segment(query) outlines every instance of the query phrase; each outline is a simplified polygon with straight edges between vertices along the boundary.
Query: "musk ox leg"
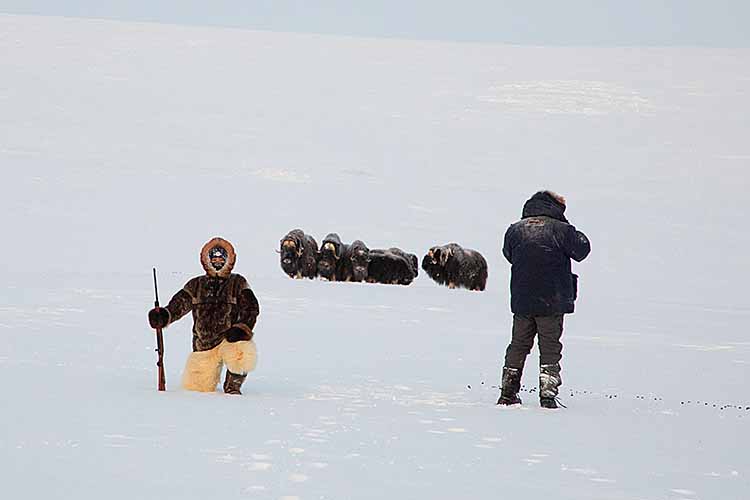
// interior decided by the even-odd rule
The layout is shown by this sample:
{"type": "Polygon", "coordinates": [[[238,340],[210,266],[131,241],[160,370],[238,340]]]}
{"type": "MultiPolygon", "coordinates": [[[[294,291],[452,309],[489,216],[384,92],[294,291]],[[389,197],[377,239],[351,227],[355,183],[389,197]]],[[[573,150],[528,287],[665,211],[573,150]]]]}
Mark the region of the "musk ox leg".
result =
{"type": "Polygon", "coordinates": [[[189,355],[184,371],[182,381],[183,388],[190,391],[209,392],[215,391],[219,381],[221,372],[221,358],[218,345],[216,348],[206,351],[194,352],[189,355]]]}

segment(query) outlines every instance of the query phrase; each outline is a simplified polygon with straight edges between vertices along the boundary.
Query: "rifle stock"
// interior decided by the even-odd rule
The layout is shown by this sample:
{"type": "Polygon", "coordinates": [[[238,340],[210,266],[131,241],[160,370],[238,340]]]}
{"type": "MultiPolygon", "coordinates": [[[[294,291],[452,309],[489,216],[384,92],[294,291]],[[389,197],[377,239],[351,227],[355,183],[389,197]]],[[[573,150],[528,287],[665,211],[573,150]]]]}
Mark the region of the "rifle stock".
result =
{"type": "MultiPolygon", "coordinates": [[[[166,383],[163,359],[164,353],[164,348],[162,328],[156,328],[157,345],[158,361],[157,359],[158,375],[158,391],[166,391],[166,383]]],[[[160,307],[159,303],[157,281],[155,268],[153,268],[153,275],[155,295],[155,307],[158,308],[160,307]]]]}

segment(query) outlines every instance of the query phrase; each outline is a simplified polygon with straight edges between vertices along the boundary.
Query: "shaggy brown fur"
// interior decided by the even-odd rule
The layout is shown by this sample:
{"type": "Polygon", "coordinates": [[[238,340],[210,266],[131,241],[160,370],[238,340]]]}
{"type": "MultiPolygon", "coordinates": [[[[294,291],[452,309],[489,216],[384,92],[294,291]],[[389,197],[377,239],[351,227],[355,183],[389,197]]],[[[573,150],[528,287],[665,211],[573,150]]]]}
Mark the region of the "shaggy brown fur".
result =
{"type": "Polygon", "coordinates": [[[228,371],[237,374],[247,374],[255,369],[257,362],[257,349],[253,341],[231,342],[223,341],[217,346],[210,350],[190,353],[183,372],[182,385],[187,390],[206,392],[211,392],[215,391],[220,379],[222,365],[226,365],[228,371]]]}
{"type": "Polygon", "coordinates": [[[432,247],[424,257],[422,263],[422,267],[430,278],[439,284],[445,285],[451,288],[465,288],[477,291],[484,291],[488,274],[486,261],[480,253],[474,250],[466,249],[455,243],[445,245],[432,247]]]}
{"type": "Polygon", "coordinates": [[[405,252],[397,248],[390,248],[385,250],[381,249],[371,249],[369,253],[369,260],[367,282],[370,283],[393,284],[408,285],[417,277],[417,259],[416,255],[405,252]]]}
{"type": "Polygon", "coordinates": [[[361,282],[366,280],[368,271],[369,261],[369,249],[363,241],[359,240],[355,240],[349,245],[345,245],[344,252],[340,261],[340,272],[337,273],[337,277],[340,281],[355,282],[361,282]]]}
{"type": "Polygon", "coordinates": [[[312,279],[317,277],[317,262],[318,246],[315,239],[300,229],[295,229],[290,231],[281,239],[279,253],[282,270],[289,276],[293,278],[307,278],[312,279]]]}
{"type": "Polygon", "coordinates": [[[259,311],[259,304],[245,278],[238,274],[230,273],[237,258],[234,250],[229,242],[220,238],[214,238],[206,244],[201,252],[201,259],[206,275],[193,278],[187,282],[183,288],[173,296],[166,308],[169,313],[169,323],[175,322],[191,311],[193,318],[193,351],[197,352],[209,350],[220,344],[232,327],[238,328],[251,338],[259,311]],[[226,263],[219,271],[213,269],[208,258],[208,251],[216,245],[220,245],[227,250],[228,256],[226,263]]]}
{"type": "Polygon", "coordinates": [[[317,268],[319,277],[331,281],[343,281],[343,264],[342,257],[347,251],[348,245],[342,243],[337,233],[329,233],[322,241],[320,250],[318,254],[317,268]]]}

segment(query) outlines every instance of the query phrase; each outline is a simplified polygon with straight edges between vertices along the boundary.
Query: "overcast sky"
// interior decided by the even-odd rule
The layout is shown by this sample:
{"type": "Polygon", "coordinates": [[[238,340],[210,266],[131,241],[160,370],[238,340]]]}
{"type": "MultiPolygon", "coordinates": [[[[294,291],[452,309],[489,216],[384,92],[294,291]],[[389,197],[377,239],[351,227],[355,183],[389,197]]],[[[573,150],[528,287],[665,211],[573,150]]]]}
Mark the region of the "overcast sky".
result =
{"type": "Polygon", "coordinates": [[[0,13],[36,14],[162,22],[181,24],[233,26],[260,30],[305,32],[362,36],[493,42],[527,45],[586,45],[603,46],[646,45],[729,47],[750,47],[750,0],[559,0],[545,1],[491,0],[212,0],[0,0],[0,13]]]}

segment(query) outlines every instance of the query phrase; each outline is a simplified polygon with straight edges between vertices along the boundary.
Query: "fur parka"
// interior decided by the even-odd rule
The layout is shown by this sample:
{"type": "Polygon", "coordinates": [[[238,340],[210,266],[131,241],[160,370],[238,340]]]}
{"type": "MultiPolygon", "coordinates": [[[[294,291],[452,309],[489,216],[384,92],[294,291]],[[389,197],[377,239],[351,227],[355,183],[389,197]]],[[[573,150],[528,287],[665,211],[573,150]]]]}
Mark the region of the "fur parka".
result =
{"type": "Polygon", "coordinates": [[[182,289],[173,296],[166,308],[169,314],[169,324],[178,320],[189,312],[193,312],[193,335],[192,344],[194,352],[210,350],[217,346],[225,339],[227,331],[232,327],[238,328],[246,334],[244,340],[250,340],[253,336],[253,329],[260,311],[257,299],[243,276],[231,273],[236,260],[236,254],[230,242],[220,238],[214,238],[204,245],[200,255],[201,262],[206,272],[203,276],[194,277],[186,283],[182,289]],[[212,268],[209,257],[209,251],[216,246],[222,247],[227,253],[226,263],[218,270],[212,268]]]}

